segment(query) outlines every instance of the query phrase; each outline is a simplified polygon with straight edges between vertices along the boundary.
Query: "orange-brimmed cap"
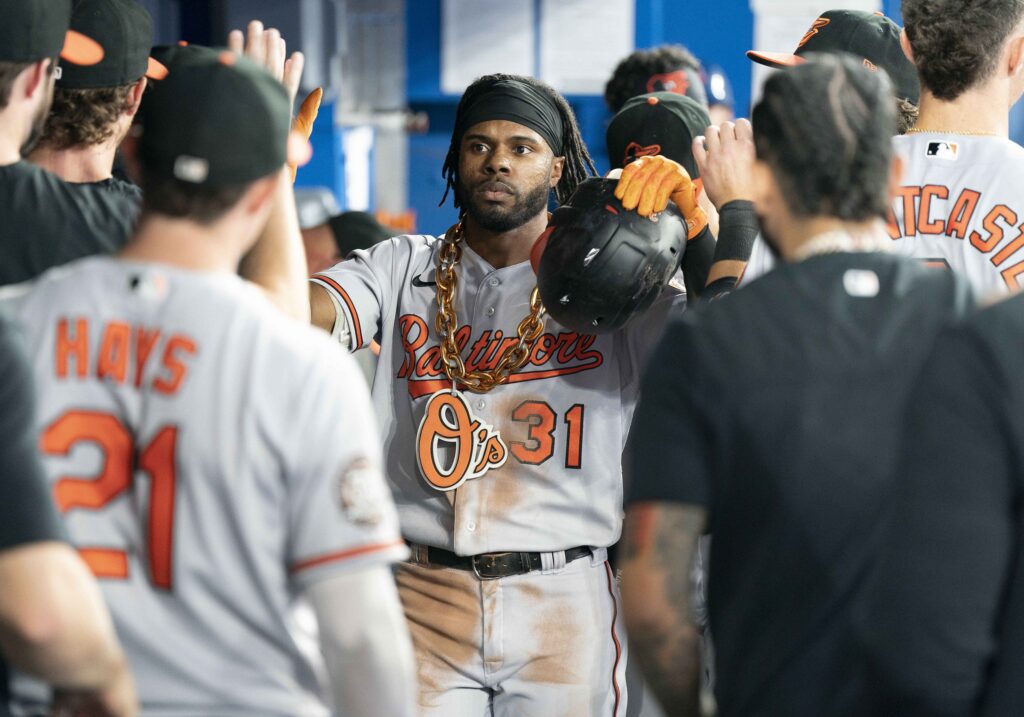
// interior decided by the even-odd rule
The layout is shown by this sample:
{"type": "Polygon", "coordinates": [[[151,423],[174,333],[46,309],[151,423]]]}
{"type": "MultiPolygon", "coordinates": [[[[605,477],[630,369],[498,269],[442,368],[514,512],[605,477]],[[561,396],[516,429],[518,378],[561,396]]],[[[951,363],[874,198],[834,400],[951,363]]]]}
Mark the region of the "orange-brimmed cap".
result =
{"type": "Polygon", "coordinates": [[[146,77],[153,80],[162,80],[166,78],[169,72],[167,67],[157,60],[152,57],[149,57],[147,63],[147,70],[145,74],[146,77]]]}
{"type": "Polygon", "coordinates": [[[95,65],[102,61],[105,55],[104,50],[98,42],[80,32],[73,30],[67,30],[64,43],[60,55],[61,59],[80,65],[87,66],[95,65]]]}
{"type": "Polygon", "coordinates": [[[804,58],[790,53],[761,52],[752,50],[746,52],[747,57],[753,61],[766,66],[778,68],[783,67],[791,67],[799,65],[805,62],[804,58]]]}

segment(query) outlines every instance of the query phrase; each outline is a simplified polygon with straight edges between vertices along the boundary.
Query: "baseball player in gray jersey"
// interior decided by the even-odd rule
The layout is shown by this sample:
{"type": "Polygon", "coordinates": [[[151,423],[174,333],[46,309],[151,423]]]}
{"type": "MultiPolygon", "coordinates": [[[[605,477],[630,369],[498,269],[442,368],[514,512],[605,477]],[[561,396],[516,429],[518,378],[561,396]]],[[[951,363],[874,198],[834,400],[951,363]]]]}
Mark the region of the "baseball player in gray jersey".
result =
{"type": "Polygon", "coordinates": [[[621,456],[636,399],[640,368],[673,307],[681,308],[682,294],[667,288],[651,308],[618,332],[596,335],[575,333],[544,317],[529,259],[532,244],[545,229],[550,190],[563,202],[593,168],[568,105],[554,90],[530,78],[494,74],[477,80],[462,96],[444,172],[462,219],[443,236],[398,236],[312,277],[312,320],[355,351],[376,338],[382,348],[372,396],[383,426],[388,475],[412,559],[399,567],[398,582],[418,661],[423,715],[609,716],[625,714],[624,643],[619,621],[618,591],[605,549],[619,538],[622,510],[621,456]]]}
{"type": "Polygon", "coordinates": [[[281,314],[261,291],[234,275],[239,261],[263,229],[275,201],[293,201],[285,162],[300,145],[289,140],[289,100],[282,85],[256,65],[227,51],[178,65],[150,96],[152,110],[140,148],[144,174],[144,202],[139,229],[120,257],[86,259],[44,275],[35,285],[14,288],[7,302],[29,331],[39,387],[41,445],[52,490],[74,543],[99,579],[135,673],[143,712],[149,715],[329,715],[329,701],[317,680],[317,665],[301,649],[291,621],[301,600],[313,606],[335,709],[342,715],[413,715],[416,693],[411,647],[389,564],[408,556],[381,471],[380,443],[363,381],[353,361],[324,335],[281,314]]]}

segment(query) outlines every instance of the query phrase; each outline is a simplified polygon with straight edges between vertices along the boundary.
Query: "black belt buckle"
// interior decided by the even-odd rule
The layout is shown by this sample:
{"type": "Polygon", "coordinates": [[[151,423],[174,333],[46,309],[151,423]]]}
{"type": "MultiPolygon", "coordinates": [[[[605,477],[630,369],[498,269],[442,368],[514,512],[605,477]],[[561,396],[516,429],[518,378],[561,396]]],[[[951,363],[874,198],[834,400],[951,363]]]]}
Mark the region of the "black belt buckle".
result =
{"type": "Polygon", "coordinates": [[[477,554],[471,557],[472,570],[479,580],[492,580],[513,575],[521,574],[528,571],[520,556],[520,569],[514,573],[504,558],[513,555],[521,556],[521,553],[504,552],[498,553],[477,554]]]}

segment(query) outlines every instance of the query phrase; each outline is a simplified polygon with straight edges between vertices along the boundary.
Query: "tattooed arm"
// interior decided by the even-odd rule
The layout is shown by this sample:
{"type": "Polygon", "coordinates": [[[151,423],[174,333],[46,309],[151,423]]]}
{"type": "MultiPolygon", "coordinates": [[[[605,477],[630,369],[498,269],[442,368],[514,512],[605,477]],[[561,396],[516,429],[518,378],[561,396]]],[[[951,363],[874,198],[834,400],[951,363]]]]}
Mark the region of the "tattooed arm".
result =
{"type": "Polygon", "coordinates": [[[667,502],[641,502],[631,506],[627,512],[623,544],[621,588],[625,620],[632,656],[636,657],[647,681],[668,717],[686,717],[699,715],[700,667],[698,644],[699,636],[691,612],[691,568],[706,521],[706,510],[698,505],[667,502]]]}

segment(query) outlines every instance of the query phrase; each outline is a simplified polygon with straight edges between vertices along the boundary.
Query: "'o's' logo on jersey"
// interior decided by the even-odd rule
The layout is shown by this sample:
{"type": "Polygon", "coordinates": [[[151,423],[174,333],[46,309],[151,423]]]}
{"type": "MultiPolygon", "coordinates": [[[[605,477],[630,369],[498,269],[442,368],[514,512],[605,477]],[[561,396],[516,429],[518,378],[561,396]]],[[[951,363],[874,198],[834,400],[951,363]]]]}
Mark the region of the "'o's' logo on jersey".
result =
{"type": "Polygon", "coordinates": [[[504,464],[508,455],[507,447],[495,429],[474,416],[463,395],[444,389],[432,395],[427,403],[425,412],[417,433],[417,459],[421,474],[430,486],[441,491],[453,490],[467,480],[475,479],[504,464]]]}
{"type": "Polygon", "coordinates": [[[813,37],[818,34],[820,30],[830,24],[830,19],[820,17],[815,20],[812,26],[802,38],[798,44],[798,49],[802,47],[813,37]]]}
{"type": "Polygon", "coordinates": [[[626,165],[640,157],[645,156],[651,156],[660,154],[662,149],[661,145],[655,144],[643,146],[633,140],[626,146],[622,165],[626,165]]]}

